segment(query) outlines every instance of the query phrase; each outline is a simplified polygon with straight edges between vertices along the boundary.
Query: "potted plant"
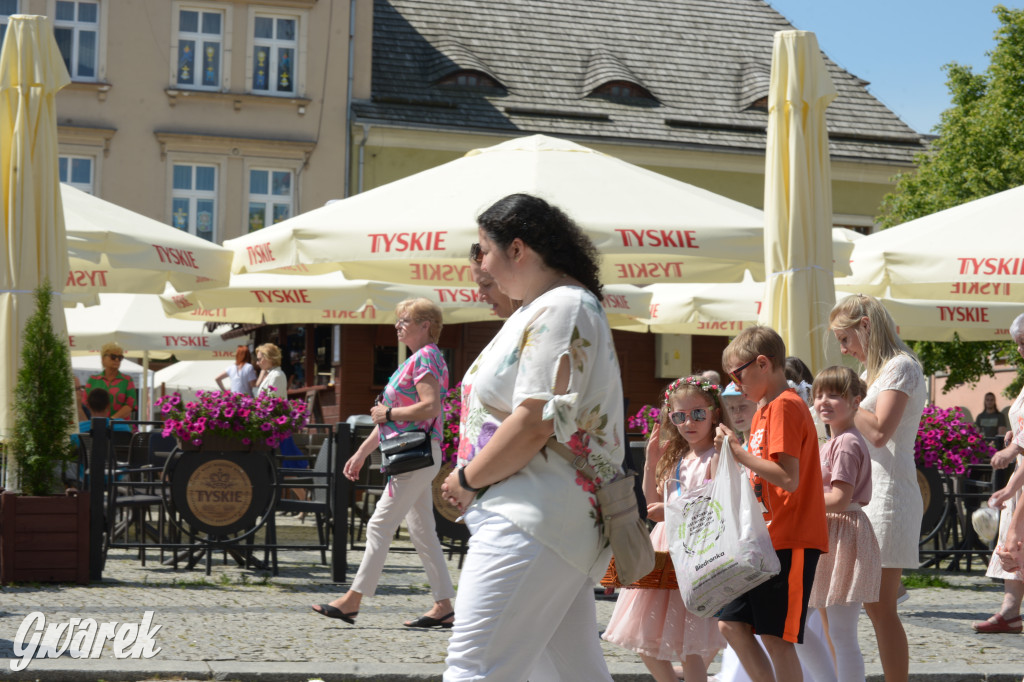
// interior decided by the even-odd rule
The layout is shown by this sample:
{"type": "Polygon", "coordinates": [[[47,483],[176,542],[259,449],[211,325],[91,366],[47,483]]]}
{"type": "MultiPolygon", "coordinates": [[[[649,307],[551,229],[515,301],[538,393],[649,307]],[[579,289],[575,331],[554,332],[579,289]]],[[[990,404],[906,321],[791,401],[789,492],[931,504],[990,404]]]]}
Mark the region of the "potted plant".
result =
{"type": "Polygon", "coordinates": [[[924,408],[915,443],[914,455],[924,508],[922,523],[922,535],[934,530],[942,517],[945,501],[941,474],[951,477],[954,491],[960,490],[964,484],[962,479],[970,473],[971,464],[988,463],[995,450],[979,433],[975,424],[965,418],[959,408],[944,409],[933,405],[929,405],[924,408]]]}
{"type": "Polygon", "coordinates": [[[22,494],[6,491],[0,497],[0,582],[24,581],[53,582],[74,581],[88,583],[89,502],[87,493],[71,489],[63,491],[62,474],[66,463],[74,459],[69,433],[75,417],[73,380],[67,340],[55,334],[50,315],[52,297],[49,282],[43,282],[35,291],[36,310],[23,329],[23,346],[12,408],[15,418],[14,428],[5,446],[13,456],[22,494]]]}
{"type": "Polygon", "coordinates": [[[185,402],[177,392],[160,398],[156,404],[164,421],[163,436],[177,438],[183,450],[216,449],[231,450],[273,449],[293,433],[305,428],[309,420],[305,404],[299,400],[289,400],[266,394],[255,398],[234,392],[198,391],[196,401],[185,402]]]}

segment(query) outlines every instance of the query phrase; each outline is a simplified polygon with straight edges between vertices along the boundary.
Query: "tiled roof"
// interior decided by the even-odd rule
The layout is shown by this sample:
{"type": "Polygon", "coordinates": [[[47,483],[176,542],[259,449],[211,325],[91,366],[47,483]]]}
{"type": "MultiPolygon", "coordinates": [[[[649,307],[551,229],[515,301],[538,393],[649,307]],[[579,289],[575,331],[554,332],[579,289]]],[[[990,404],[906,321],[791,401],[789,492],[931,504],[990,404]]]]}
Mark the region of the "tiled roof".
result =
{"type": "MultiPolygon", "coordinates": [[[[764,152],[767,114],[749,105],[766,96],[774,32],[794,28],[764,0],[375,0],[372,99],[353,102],[356,120],[416,127],[569,136],[695,148],[764,152]],[[501,88],[466,88],[436,84],[438,79],[462,68],[483,71],[500,83],[501,88]],[[611,80],[627,80],[645,87],[657,100],[590,96],[593,88],[611,80]]],[[[825,58],[839,95],[827,111],[832,158],[909,164],[923,146],[922,138],[866,90],[865,82],[825,58]]]]}

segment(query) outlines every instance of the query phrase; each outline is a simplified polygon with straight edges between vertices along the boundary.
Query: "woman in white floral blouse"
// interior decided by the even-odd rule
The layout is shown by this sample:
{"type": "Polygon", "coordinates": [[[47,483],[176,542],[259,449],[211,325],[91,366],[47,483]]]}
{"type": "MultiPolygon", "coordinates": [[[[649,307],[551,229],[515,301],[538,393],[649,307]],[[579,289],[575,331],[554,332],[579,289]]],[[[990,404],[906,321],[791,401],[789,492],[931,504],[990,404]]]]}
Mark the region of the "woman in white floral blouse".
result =
{"type": "Polygon", "coordinates": [[[467,371],[458,467],[442,486],[448,501],[460,508],[473,535],[459,584],[454,631],[449,643],[445,680],[610,679],[599,644],[593,586],[607,568],[610,552],[601,533],[595,486],[548,446],[551,437],[586,459],[603,481],[620,475],[623,455],[623,401],[619,368],[609,327],[602,307],[596,248],[564,212],[533,196],[518,194],[501,199],[478,218],[480,243],[479,262],[506,295],[524,302],[467,371]]]}

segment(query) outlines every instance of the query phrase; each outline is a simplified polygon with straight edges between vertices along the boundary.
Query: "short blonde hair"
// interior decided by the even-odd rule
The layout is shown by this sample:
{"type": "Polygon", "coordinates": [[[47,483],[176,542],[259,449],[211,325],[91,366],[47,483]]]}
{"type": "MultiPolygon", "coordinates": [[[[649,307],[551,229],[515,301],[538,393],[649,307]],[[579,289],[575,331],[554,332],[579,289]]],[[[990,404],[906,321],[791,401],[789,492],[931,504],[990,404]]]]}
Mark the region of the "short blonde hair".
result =
{"type": "Polygon", "coordinates": [[[125,353],[123,348],[118,342],[107,342],[101,348],[101,358],[112,354],[124,355],[125,353]]]}
{"type": "Polygon", "coordinates": [[[280,348],[276,345],[272,343],[265,343],[256,348],[256,354],[262,354],[270,360],[273,367],[277,367],[281,365],[282,359],[282,354],[280,348]]]}
{"type": "Polygon", "coordinates": [[[438,304],[427,298],[420,297],[405,299],[396,306],[396,315],[401,318],[404,313],[408,312],[414,321],[419,322],[426,321],[430,322],[429,333],[431,341],[436,344],[440,337],[443,326],[443,312],[438,304]]]}

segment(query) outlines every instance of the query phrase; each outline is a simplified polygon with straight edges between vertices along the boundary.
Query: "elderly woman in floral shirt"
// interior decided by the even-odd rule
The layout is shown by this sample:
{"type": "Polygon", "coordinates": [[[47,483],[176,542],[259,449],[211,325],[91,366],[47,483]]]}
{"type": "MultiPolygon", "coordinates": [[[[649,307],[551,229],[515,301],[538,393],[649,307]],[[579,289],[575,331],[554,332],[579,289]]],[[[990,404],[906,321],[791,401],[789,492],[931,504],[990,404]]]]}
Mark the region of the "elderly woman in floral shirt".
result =
{"type": "Polygon", "coordinates": [[[602,535],[595,486],[550,447],[552,438],[583,458],[596,470],[599,484],[620,474],[623,455],[623,401],[619,370],[610,330],[603,310],[595,247],[563,212],[530,195],[510,195],[479,216],[480,264],[507,296],[524,301],[466,373],[458,467],[441,486],[446,498],[460,509],[473,536],[460,580],[453,635],[449,643],[445,680],[610,679],[599,643],[592,585],[605,571],[611,554],[602,535]]]}

